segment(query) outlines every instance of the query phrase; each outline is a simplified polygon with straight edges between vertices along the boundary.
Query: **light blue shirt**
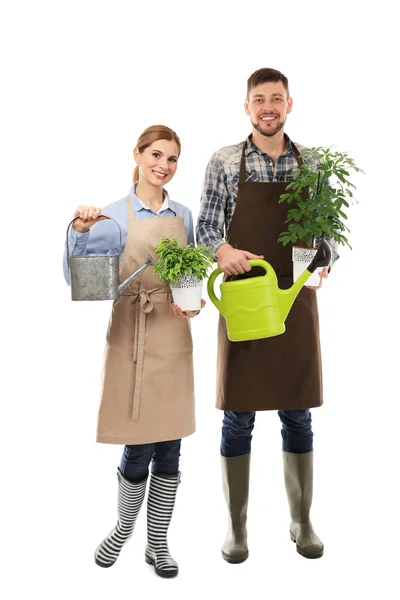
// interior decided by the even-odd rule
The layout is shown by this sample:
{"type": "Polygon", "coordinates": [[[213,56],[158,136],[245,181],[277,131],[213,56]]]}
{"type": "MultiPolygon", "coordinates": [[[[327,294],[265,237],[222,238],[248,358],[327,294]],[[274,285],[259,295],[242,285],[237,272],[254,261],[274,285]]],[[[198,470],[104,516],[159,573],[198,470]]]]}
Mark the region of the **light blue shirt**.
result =
{"type": "MultiPolygon", "coordinates": [[[[71,225],[69,236],[69,252],[71,256],[80,256],[88,254],[120,254],[120,259],[124,251],[128,230],[128,215],[126,201],[126,197],[103,208],[102,213],[115,219],[121,227],[121,250],[119,243],[119,229],[116,223],[111,220],[100,221],[93,226],[89,232],[85,233],[76,232],[71,225]]],[[[135,183],[130,190],[129,194],[136,219],[178,216],[184,218],[184,226],[189,243],[194,244],[193,219],[191,210],[183,205],[173,201],[169,198],[168,193],[164,189],[164,202],[157,214],[138,198],[135,193],[137,183],[135,183]]],[[[66,281],[70,286],[70,277],[66,249],[64,249],[64,276],[66,281]]]]}

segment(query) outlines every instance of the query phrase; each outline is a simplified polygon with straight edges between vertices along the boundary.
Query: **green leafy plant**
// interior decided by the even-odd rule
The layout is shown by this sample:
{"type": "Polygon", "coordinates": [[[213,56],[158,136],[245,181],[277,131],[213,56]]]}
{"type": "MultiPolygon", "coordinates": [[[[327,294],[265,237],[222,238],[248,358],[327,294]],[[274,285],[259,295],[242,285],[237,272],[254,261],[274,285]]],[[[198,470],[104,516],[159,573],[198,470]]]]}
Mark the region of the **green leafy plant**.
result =
{"type": "Polygon", "coordinates": [[[209,269],[214,261],[214,255],[210,253],[208,247],[202,246],[194,246],[190,244],[182,247],[174,235],[168,236],[163,236],[159,244],[156,246],[155,251],[159,257],[159,261],[154,268],[155,271],[168,285],[177,283],[178,279],[182,276],[188,276],[192,275],[201,280],[205,278],[209,269]]]}
{"type": "Polygon", "coordinates": [[[344,222],[347,218],[346,209],[350,207],[348,200],[352,199],[355,186],[349,179],[349,170],[364,173],[346,153],[334,151],[331,148],[316,147],[308,149],[301,153],[304,163],[292,173],[294,180],[287,185],[285,193],[281,194],[279,203],[287,202],[289,205],[295,202],[296,206],[288,210],[287,216],[288,230],[279,234],[278,241],[285,245],[290,242],[312,248],[314,239],[318,240],[323,237],[330,238],[341,244],[345,244],[351,248],[346,235],[349,230],[344,222]],[[316,157],[318,164],[314,164],[316,157]]]}

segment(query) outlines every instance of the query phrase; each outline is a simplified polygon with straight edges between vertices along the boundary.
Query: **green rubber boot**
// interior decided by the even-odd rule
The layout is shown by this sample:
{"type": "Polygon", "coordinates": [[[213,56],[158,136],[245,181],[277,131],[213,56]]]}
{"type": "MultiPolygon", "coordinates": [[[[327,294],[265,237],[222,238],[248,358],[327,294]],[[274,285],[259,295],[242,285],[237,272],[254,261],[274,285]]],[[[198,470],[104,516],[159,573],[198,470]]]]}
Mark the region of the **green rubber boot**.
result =
{"type": "Polygon", "coordinates": [[[225,541],[221,550],[223,558],[230,563],[239,563],[243,562],[247,559],[249,554],[247,544],[247,528],[246,530],[249,485],[250,463],[250,453],[236,457],[221,457],[223,491],[229,514],[229,526],[225,541]]]}
{"type": "Polygon", "coordinates": [[[312,501],[313,489],[313,452],[297,454],[283,451],[284,473],[285,485],[291,514],[290,535],[292,541],[296,543],[297,552],[306,558],[318,558],[322,557],[324,550],[323,544],[314,531],[309,516],[312,501]]]}

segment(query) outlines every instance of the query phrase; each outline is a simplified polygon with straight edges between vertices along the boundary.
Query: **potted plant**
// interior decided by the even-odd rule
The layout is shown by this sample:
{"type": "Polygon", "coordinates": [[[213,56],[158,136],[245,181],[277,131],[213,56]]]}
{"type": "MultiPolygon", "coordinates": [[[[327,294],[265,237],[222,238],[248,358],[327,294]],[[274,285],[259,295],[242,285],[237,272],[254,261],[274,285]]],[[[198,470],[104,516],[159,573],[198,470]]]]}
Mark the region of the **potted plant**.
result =
{"type": "Polygon", "coordinates": [[[201,308],[201,301],[203,280],[214,261],[214,255],[210,253],[208,248],[203,246],[195,246],[191,244],[184,246],[180,246],[178,241],[175,236],[163,236],[160,242],[154,250],[159,257],[159,261],[153,270],[170,286],[174,302],[180,306],[182,310],[197,310],[201,308]]]}
{"type": "MultiPolygon", "coordinates": [[[[348,199],[352,199],[355,186],[349,179],[349,171],[363,172],[346,152],[333,151],[332,147],[326,148],[319,147],[307,149],[302,152],[303,164],[293,174],[294,180],[287,185],[285,193],[281,194],[279,203],[296,204],[293,208],[289,209],[287,215],[288,230],[279,234],[278,241],[287,246],[289,242],[293,244],[292,255],[294,281],[304,271],[313,258],[318,248],[318,241],[324,237],[339,244],[350,246],[346,234],[349,230],[344,222],[347,218],[346,211],[349,206],[348,199]]],[[[319,285],[319,275],[317,271],[307,280],[307,285],[319,285]]]]}

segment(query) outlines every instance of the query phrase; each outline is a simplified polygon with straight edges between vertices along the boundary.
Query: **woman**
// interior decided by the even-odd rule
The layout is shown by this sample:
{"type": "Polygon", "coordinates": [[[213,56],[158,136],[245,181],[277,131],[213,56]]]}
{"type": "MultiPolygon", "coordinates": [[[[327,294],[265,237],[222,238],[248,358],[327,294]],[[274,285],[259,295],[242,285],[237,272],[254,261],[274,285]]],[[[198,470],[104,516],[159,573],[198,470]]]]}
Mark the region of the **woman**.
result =
{"type": "MultiPolygon", "coordinates": [[[[199,312],[183,311],[171,302],[170,289],[149,266],[123,293],[114,303],[106,340],[106,349],[101,402],[98,419],[97,442],[125,445],[118,473],[118,523],[95,551],[95,562],[102,567],[112,566],[118,557],[122,547],[132,534],[145,494],[149,465],[152,460],[147,509],[148,541],[145,553],[146,562],[154,566],[157,574],[163,577],[172,577],[178,574],[178,565],[169,554],[167,536],[180,477],[179,462],[181,439],[195,432],[194,393],[191,331],[188,319],[199,312]]],[[[120,276],[122,280],[143,264],[148,254],[155,256],[154,251],[162,236],[174,234],[182,245],[194,242],[192,214],[190,210],[170,199],[164,187],[175,175],[181,148],[180,140],[174,131],[164,126],[151,126],[142,133],[134,150],[134,158],[137,163],[129,196],[104,208],[104,213],[117,221],[122,231],[122,257],[120,261],[120,276]]],[[[92,225],[102,220],[100,207],[78,206],[68,242],[71,255],[119,252],[119,230],[113,221],[104,220],[88,233],[92,225]]],[[[68,265],[64,257],[65,278],[69,284],[68,265]]]]}

